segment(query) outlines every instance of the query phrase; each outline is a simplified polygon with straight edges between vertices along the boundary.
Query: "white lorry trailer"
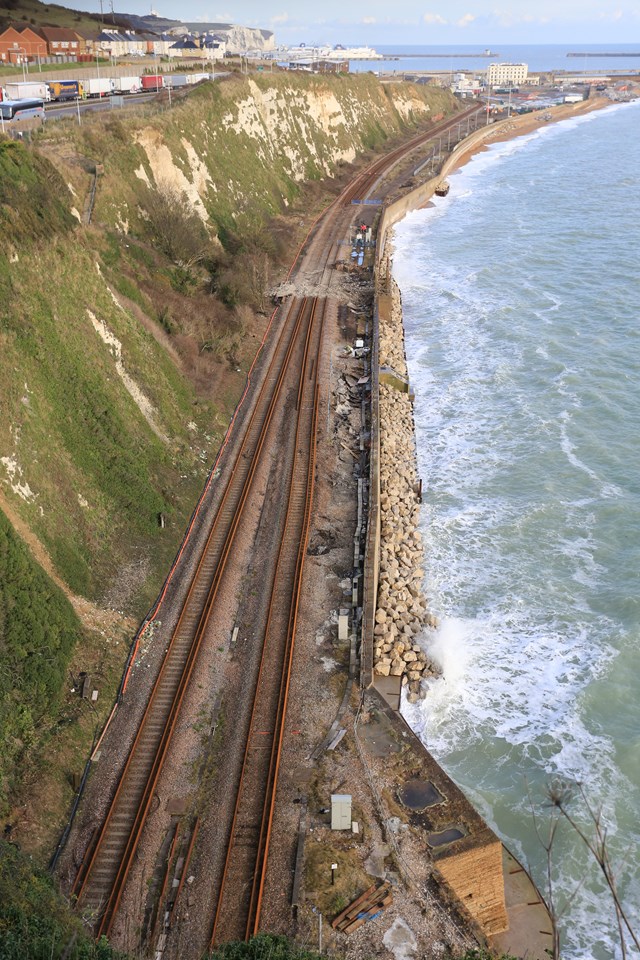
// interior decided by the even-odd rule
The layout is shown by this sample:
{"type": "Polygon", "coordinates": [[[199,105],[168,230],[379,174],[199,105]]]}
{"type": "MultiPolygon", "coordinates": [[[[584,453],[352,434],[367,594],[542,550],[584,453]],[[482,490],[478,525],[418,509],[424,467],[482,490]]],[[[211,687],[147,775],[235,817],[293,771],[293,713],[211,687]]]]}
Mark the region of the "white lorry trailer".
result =
{"type": "Polygon", "coordinates": [[[85,97],[100,97],[109,96],[112,92],[112,80],[108,78],[89,78],[82,81],[83,88],[85,97]]]}
{"type": "Polygon", "coordinates": [[[123,77],[117,77],[112,80],[112,89],[114,93],[118,94],[137,93],[142,89],[141,84],[141,80],[139,76],[125,76],[123,77]]]}
{"type": "Polygon", "coordinates": [[[45,82],[26,82],[5,82],[6,99],[10,100],[29,99],[42,99],[43,101],[50,102],[51,98],[48,86],[45,82]]]}

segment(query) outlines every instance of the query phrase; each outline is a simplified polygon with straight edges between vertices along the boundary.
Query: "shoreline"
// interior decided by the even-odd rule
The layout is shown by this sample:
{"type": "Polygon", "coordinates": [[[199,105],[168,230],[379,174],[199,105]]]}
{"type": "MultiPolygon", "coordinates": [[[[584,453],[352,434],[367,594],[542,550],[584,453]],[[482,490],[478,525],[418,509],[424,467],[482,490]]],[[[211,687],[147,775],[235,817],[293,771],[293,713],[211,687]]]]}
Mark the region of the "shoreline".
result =
{"type": "MultiPolygon", "coordinates": [[[[382,221],[381,247],[392,246],[387,268],[378,260],[381,282],[377,295],[379,362],[379,488],[377,504],[380,525],[377,587],[372,635],[372,685],[416,738],[415,756],[428,756],[432,782],[438,779],[446,796],[448,775],[410,724],[403,711],[404,701],[415,704],[428,695],[429,682],[440,672],[433,660],[427,629],[438,625],[429,609],[423,582],[424,554],[418,527],[420,497],[415,495],[419,480],[413,398],[406,361],[406,341],[401,293],[393,277],[393,225],[407,213],[430,205],[438,183],[493,143],[502,142],[535,132],[539,127],[568,120],[614,105],[607,98],[599,98],[513,118],[472,135],[447,160],[438,176],[396,205],[387,222],[382,221]],[[420,670],[415,670],[415,659],[425,657],[420,670]]],[[[471,880],[467,863],[458,877],[455,862],[463,851],[452,846],[448,863],[434,856],[434,868],[441,871],[445,889],[449,878],[454,896],[463,903],[494,949],[540,960],[547,953],[549,916],[543,896],[526,870],[517,864],[497,833],[492,835],[504,850],[502,867],[488,858],[480,875],[471,880]],[[489,914],[479,907],[494,887],[502,890],[502,899],[497,895],[489,914]],[[470,900],[466,885],[478,884],[470,900]],[[515,889],[513,875],[517,874],[522,889],[515,889]]],[[[464,842],[469,845],[463,857],[492,847],[487,835],[472,830],[464,842]]],[[[480,814],[462,791],[463,802],[476,817],[480,814]]]]}
{"type": "Polygon", "coordinates": [[[495,125],[486,125],[487,134],[465,148],[463,140],[459,152],[454,152],[449,159],[450,167],[445,162],[446,176],[458,170],[472,159],[477,153],[485,151],[490,144],[508,141],[534,132],[543,127],[586,115],[618,104],[605,97],[596,97],[574,104],[564,104],[528,114],[514,116],[495,125]],[[550,119],[546,120],[542,117],[550,115],[550,119]]]}
{"type": "Polygon", "coordinates": [[[379,314],[380,494],[380,550],[372,642],[372,670],[374,682],[389,678],[393,685],[387,688],[387,696],[398,697],[397,710],[401,710],[400,691],[406,687],[410,704],[426,696],[425,682],[441,673],[439,665],[434,663],[427,648],[418,642],[425,629],[437,627],[437,622],[429,610],[424,589],[417,575],[423,575],[424,557],[418,522],[420,495],[416,494],[420,485],[413,403],[406,357],[405,332],[401,294],[393,275],[393,227],[410,212],[432,206],[436,186],[494,143],[505,142],[534,132],[541,127],[582,116],[614,105],[607,98],[597,97],[575,104],[566,104],[502,121],[478,130],[461,142],[444,163],[439,174],[429,182],[426,196],[422,188],[415,192],[415,204],[407,203],[401,216],[382,228],[382,245],[391,251],[388,273],[388,305],[383,310],[378,296],[379,314]]]}

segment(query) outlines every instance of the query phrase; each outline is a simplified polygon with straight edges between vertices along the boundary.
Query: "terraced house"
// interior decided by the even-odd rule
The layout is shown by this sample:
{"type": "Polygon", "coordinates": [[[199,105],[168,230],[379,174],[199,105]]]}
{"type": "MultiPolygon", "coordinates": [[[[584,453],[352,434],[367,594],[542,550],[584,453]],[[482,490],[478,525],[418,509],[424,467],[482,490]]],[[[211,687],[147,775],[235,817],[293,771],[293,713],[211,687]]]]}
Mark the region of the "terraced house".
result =
{"type": "Polygon", "coordinates": [[[73,30],[68,28],[52,27],[41,27],[37,29],[46,42],[48,55],[53,57],[83,54],[87,51],[87,40],[73,30]]]}

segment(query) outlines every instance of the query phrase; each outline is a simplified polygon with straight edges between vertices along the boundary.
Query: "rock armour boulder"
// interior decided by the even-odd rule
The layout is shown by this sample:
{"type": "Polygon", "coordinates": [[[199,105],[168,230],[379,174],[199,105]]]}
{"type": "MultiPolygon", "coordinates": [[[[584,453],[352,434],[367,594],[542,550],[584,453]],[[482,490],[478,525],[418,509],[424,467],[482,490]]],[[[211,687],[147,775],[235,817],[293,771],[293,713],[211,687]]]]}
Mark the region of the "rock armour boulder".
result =
{"type": "MultiPolygon", "coordinates": [[[[415,642],[426,626],[436,626],[435,618],[428,613],[426,601],[422,593],[423,565],[422,537],[418,529],[419,511],[416,493],[418,480],[416,465],[415,431],[412,400],[408,392],[403,392],[386,383],[380,383],[380,492],[381,538],[378,592],[374,631],[374,672],[380,676],[400,676],[410,702],[415,702],[426,694],[422,680],[439,672],[420,644],[415,642]]],[[[400,378],[407,379],[407,373],[400,296],[397,286],[393,284],[391,320],[380,324],[380,365],[394,370],[400,378]]]]}

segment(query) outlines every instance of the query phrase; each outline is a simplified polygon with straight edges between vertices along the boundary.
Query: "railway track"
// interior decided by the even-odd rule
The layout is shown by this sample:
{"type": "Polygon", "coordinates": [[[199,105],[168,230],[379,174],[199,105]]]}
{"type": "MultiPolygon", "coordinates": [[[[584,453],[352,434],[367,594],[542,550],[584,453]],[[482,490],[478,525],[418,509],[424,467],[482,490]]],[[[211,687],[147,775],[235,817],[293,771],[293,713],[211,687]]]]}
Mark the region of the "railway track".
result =
{"type": "Polygon", "coordinates": [[[105,820],[82,863],[74,887],[80,909],[95,920],[94,928],[97,935],[109,933],[138,845],[173,732],[238,528],[273,415],[291,365],[301,361],[307,342],[306,330],[312,311],[306,301],[293,301],[251,417],[225,493],[217,513],[184,606],[105,820]]]}
{"type": "Polygon", "coordinates": [[[392,151],[373,163],[355,179],[351,185],[341,195],[341,203],[345,206],[350,204],[358,198],[364,198],[374,189],[379,179],[386,174],[408,153],[443,135],[470,118],[483,112],[483,108],[476,104],[449,118],[438,123],[428,130],[392,151]]]}
{"type": "MultiPolygon", "coordinates": [[[[221,879],[212,897],[210,945],[251,936],[258,932],[283,738],[300,590],[310,520],[313,491],[320,366],[327,300],[311,298],[293,300],[282,322],[282,328],[248,420],[238,452],[182,610],[104,822],[93,837],[77,874],[73,890],[83,914],[92,922],[97,936],[110,933],[134,862],[173,735],[232,551],[261,461],[269,451],[276,413],[295,391],[295,431],[279,444],[279,455],[285,458],[289,489],[281,492],[288,505],[270,586],[271,592],[244,754],[221,879]]],[[[475,107],[437,125],[369,166],[334,202],[332,218],[323,218],[308,245],[322,271],[327,267],[352,219],[347,208],[356,198],[368,196],[380,179],[405,155],[462,122],[476,111],[475,107]]]]}
{"type": "Polygon", "coordinates": [[[258,929],[283,736],[303,568],[309,529],[314,480],[316,433],[318,410],[318,366],[326,307],[325,301],[314,300],[298,390],[296,434],[285,529],[279,548],[259,671],[224,871],[215,910],[211,945],[235,939],[246,939],[257,933],[258,929]]]}

